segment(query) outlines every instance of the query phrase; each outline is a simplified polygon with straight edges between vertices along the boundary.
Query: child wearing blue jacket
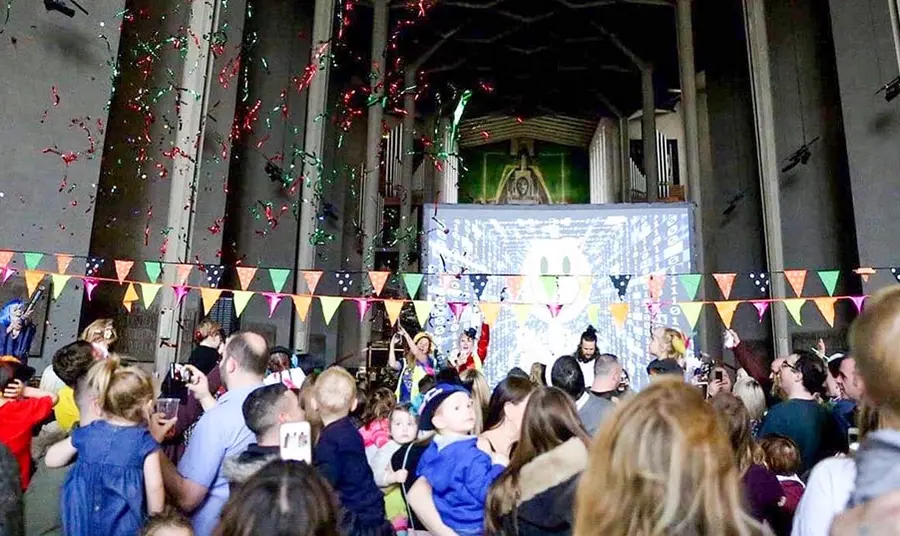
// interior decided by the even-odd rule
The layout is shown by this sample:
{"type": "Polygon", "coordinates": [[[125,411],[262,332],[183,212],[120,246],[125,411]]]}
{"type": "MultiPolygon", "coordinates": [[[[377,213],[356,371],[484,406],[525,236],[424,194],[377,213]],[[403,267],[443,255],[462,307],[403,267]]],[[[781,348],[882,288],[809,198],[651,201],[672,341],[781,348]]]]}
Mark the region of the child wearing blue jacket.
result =
{"type": "Polygon", "coordinates": [[[420,420],[420,428],[424,430],[437,430],[434,438],[420,460],[417,470],[418,480],[425,480],[430,488],[434,505],[442,523],[460,536],[474,536],[483,534],[485,500],[491,484],[504,470],[505,459],[493,458],[476,446],[477,437],[470,435],[476,422],[471,398],[467,390],[459,385],[443,383],[438,385],[425,395],[420,420]]]}

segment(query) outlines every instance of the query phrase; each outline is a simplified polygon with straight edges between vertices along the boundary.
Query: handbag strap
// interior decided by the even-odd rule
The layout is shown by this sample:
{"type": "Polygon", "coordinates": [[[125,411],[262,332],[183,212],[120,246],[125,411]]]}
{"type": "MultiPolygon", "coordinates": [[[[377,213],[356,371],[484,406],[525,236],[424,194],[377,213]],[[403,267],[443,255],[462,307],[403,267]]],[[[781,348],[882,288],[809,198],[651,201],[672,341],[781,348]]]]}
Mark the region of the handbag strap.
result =
{"type": "MultiPolygon", "coordinates": [[[[417,530],[414,525],[413,516],[409,502],[408,496],[408,492],[406,485],[407,480],[404,480],[401,484],[401,488],[403,491],[404,501],[408,516],[408,527],[413,530],[417,530]]],[[[410,451],[414,442],[405,446],[405,451],[402,464],[402,468],[408,471],[407,464],[410,451]]]]}

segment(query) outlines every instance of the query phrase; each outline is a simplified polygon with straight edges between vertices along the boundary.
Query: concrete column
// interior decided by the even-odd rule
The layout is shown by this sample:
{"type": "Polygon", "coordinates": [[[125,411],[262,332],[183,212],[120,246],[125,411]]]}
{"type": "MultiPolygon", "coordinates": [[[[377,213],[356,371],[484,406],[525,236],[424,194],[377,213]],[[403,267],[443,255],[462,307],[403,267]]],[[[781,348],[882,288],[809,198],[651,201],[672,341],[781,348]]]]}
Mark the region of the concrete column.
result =
{"type": "MultiPolygon", "coordinates": [[[[764,232],[767,254],[768,270],[776,274],[770,278],[770,291],[773,298],[785,298],[785,280],[780,274],[784,269],[784,257],[780,203],[779,165],[776,149],[773,97],[770,68],[769,45],[766,26],[764,0],[743,0],[744,22],[747,35],[748,57],[751,77],[762,201],[764,232]]],[[[772,326],[776,355],[787,355],[790,350],[789,331],[787,321],[787,312],[782,305],[771,307],[772,326]]]]}
{"type": "MultiPolygon", "coordinates": [[[[322,158],[326,123],[323,117],[327,102],[327,95],[330,70],[329,56],[334,14],[334,0],[316,0],[315,4],[312,37],[311,62],[322,65],[309,84],[305,129],[304,152],[322,158]]],[[[306,177],[302,184],[297,241],[295,270],[306,270],[315,267],[315,246],[309,241],[316,227],[317,203],[314,187],[319,171],[316,167],[304,161],[301,175],[306,177]]],[[[309,323],[301,321],[295,312],[293,319],[293,348],[306,352],[309,348],[309,323]]],[[[294,293],[303,294],[307,292],[304,277],[294,277],[294,293]]]]}
{"type": "MultiPolygon", "coordinates": [[[[201,99],[184,98],[176,137],[177,147],[192,158],[175,158],[170,179],[171,183],[166,226],[170,229],[168,246],[162,260],[167,263],[190,262],[190,247],[193,235],[192,221],[196,199],[194,193],[202,160],[203,139],[206,128],[205,118],[209,104],[210,85],[215,78],[212,71],[214,59],[210,51],[211,39],[202,39],[199,47],[188,46],[182,69],[181,88],[201,94],[201,99]]],[[[178,358],[179,343],[181,339],[182,307],[177,302],[173,292],[166,290],[160,293],[160,302],[158,330],[159,338],[168,344],[160,346],[156,354],[155,369],[161,375],[165,374],[169,363],[178,358]]],[[[218,28],[221,4],[218,0],[213,2],[195,2],[190,4],[189,28],[195,35],[210,35],[214,28],[218,28]]],[[[175,267],[168,264],[161,280],[167,286],[177,284],[175,267]]]]}
{"type": "MultiPolygon", "coordinates": [[[[404,88],[406,92],[404,99],[404,113],[402,134],[401,183],[403,194],[401,201],[400,225],[401,233],[414,224],[411,213],[413,168],[414,162],[414,137],[416,106],[414,86],[416,82],[415,69],[408,69],[405,75],[404,88]]],[[[401,271],[405,271],[408,266],[407,258],[409,253],[411,239],[407,238],[400,241],[399,248],[400,261],[399,266],[401,271]]]]}
{"type": "Polygon", "coordinates": [[[644,154],[644,169],[647,181],[647,202],[652,203],[658,201],[659,182],[655,109],[655,96],[653,82],[653,70],[651,66],[645,64],[641,70],[643,107],[642,120],[642,134],[644,154]]]}
{"type": "Polygon", "coordinates": [[[627,203],[632,202],[632,187],[630,173],[630,165],[631,157],[630,146],[629,123],[628,117],[624,116],[618,120],[619,147],[620,155],[620,171],[622,186],[622,192],[621,201],[627,203]]]}

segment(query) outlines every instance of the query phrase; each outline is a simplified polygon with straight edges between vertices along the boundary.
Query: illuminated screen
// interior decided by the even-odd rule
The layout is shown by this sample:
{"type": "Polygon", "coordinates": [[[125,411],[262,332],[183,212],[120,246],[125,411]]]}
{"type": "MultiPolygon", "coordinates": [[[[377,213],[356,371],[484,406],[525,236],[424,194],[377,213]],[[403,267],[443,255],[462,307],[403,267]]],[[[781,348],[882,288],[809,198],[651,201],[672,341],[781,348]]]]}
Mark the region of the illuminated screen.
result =
{"type": "MultiPolygon", "coordinates": [[[[646,370],[651,323],[648,285],[644,275],[651,273],[686,274],[692,271],[692,207],[684,204],[661,205],[573,205],[560,206],[426,205],[424,271],[429,274],[452,274],[460,277],[427,277],[427,298],[435,304],[427,328],[434,336],[441,356],[446,357],[457,348],[460,331],[470,327],[480,327],[480,313],[471,305],[480,302],[503,302],[497,321],[491,331],[485,373],[492,386],[516,366],[528,372],[535,361],[550,366],[559,355],[573,354],[589,321],[589,304],[599,305],[597,328],[599,350],[617,355],[630,376],[633,387],[639,388],[647,383],[646,370]],[[617,327],[608,306],[621,300],[609,274],[633,274],[624,299],[630,306],[625,327],[617,327]],[[448,303],[468,303],[457,321],[448,303]],[[506,276],[522,275],[518,296],[506,276]],[[479,300],[475,285],[482,284],[476,274],[488,274],[479,300]],[[554,318],[548,303],[563,305],[554,318]],[[548,274],[559,276],[553,285],[553,279],[540,277],[548,274]],[[516,308],[515,303],[535,304],[516,308]]],[[[689,334],[689,326],[674,303],[687,300],[675,277],[667,277],[661,298],[662,306],[652,324],[674,326],[689,334]]]]}

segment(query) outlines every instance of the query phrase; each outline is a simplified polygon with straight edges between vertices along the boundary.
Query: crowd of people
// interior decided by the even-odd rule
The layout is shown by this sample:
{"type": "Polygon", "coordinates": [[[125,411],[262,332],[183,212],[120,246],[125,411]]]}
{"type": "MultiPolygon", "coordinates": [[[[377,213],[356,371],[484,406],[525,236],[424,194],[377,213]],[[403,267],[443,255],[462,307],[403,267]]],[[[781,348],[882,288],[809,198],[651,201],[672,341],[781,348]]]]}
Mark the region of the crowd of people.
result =
{"type": "Polygon", "coordinates": [[[900,332],[900,285],[874,296],[852,327],[848,352],[828,354],[824,346],[770,359],[755,353],[734,331],[726,331],[723,346],[733,354],[734,366],[715,362],[699,378],[685,370],[686,337],[676,329],[655,327],[648,350],[650,385],[634,393],[617,355],[602,353],[595,329],[588,327],[573,354],[526,371],[515,368],[491,390],[480,370],[486,357],[486,325],[477,344],[475,330],[463,331],[454,356],[440,367],[427,332],[412,336],[401,328],[391,342],[389,366],[400,374],[394,386],[369,387],[339,366],[309,371],[284,347],[269,348],[263,336],[248,331],[225,335],[217,323],[204,319],[194,331],[195,348],[184,367],[173,367],[161,382],[112,351],[117,336],[112,320],[95,321],[78,340],[60,348],[34,388],[34,370],[13,357],[0,358],[0,535],[389,535],[572,534],[579,535],[763,535],[894,534],[900,526],[900,397],[900,358],[893,355],[900,332]],[[293,423],[308,423],[309,437],[283,434],[293,423]],[[174,414],[158,411],[157,400],[178,401],[174,414]],[[286,456],[287,442],[296,440],[302,454],[286,456]]]}

